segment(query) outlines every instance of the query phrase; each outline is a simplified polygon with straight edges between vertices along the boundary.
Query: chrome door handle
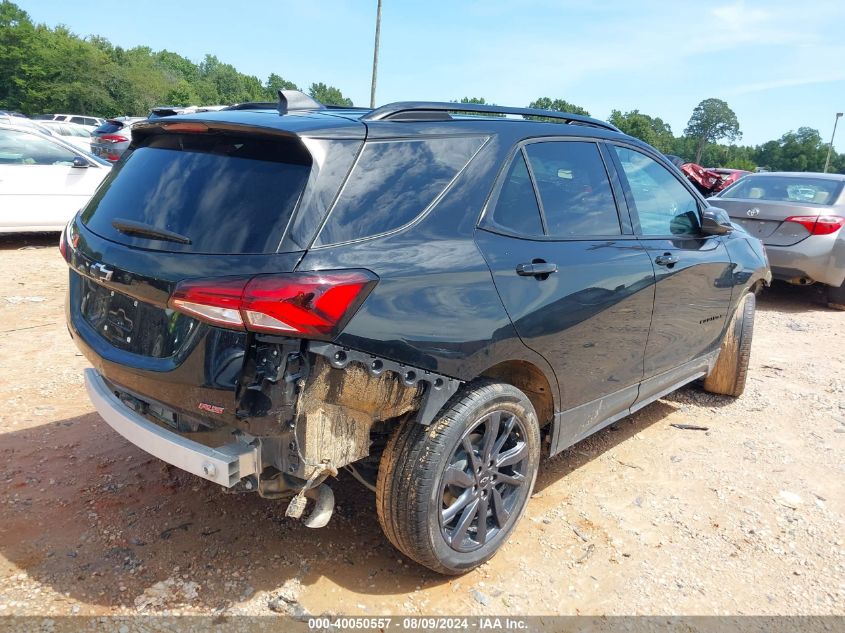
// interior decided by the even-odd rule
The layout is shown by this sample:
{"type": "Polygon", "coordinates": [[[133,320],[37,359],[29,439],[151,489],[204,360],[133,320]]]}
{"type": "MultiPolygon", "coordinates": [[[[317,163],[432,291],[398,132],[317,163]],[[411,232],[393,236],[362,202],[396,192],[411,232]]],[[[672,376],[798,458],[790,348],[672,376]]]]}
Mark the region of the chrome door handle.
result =
{"type": "Polygon", "coordinates": [[[657,265],[670,267],[679,262],[680,258],[670,253],[663,253],[665,254],[656,257],[655,262],[657,265]]]}

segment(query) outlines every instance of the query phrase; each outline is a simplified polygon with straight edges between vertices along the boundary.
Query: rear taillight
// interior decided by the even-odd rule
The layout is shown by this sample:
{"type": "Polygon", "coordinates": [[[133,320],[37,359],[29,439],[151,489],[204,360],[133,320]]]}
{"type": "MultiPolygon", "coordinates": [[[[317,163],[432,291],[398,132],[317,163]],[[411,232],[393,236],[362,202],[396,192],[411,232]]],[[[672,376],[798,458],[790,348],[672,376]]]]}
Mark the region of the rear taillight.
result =
{"type": "Polygon", "coordinates": [[[346,270],[208,279],[188,280],[178,283],[168,303],[169,307],[215,325],[242,330],[324,339],[331,339],[339,333],[378,281],[374,274],[365,270],[346,270]]]}
{"type": "Polygon", "coordinates": [[[109,142],[114,143],[118,143],[130,141],[128,140],[130,139],[121,135],[113,134],[104,134],[98,137],[100,140],[109,142]]]}
{"type": "Polygon", "coordinates": [[[67,243],[66,239],[67,227],[60,233],[59,249],[61,256],[67,261],[68,257],[67,256],[67,243]]]}
{"type": "Polygon", "coordinates": [[[800,224],[806,228],[812,235],[826,235],[834,233],[840,229],[845,223],[845,218],[837,216],[829,216],[821,215],[819,216],[793,216],[786,218],[785,222],[791,222],[800,224]]]}
{"type": "Polygon", "coordinates": [[[79,240],[79,234],[72,229],[72,220],[63,230],[60,235],[59,248],[61,256],[68,262],[72,250],[76,248],[79,240]]]}

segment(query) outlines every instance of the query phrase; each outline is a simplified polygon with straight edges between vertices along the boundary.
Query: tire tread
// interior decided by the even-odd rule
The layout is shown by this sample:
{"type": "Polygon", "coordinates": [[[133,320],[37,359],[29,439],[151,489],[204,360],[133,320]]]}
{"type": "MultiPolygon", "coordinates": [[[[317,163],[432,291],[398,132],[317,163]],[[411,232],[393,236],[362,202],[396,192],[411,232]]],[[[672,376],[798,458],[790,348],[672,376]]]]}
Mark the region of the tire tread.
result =
{"type": "Polygon", "coordinates": [[[525,395],[512,386],[486,379],[480,379],[467,384],[451,398],[431,425],[425,426],[408,421],[397,428],[389,440],[381,459],[377,481],[376,508],[379,522],[388,540],[401,552],[421,565],[443,574],[457,574],[469,570],[456,570],[445,565],[438,559],[429,540],[428,525],[429,520],[428,511],[429,505],[419,495],[429,496],[439,476],[439,458],[451,448],[450,433],[456,425],[462,425],[472,411],[486,402],[508,391],[522,396],[530,408],[536,428],[536,415],[525,395]]]}

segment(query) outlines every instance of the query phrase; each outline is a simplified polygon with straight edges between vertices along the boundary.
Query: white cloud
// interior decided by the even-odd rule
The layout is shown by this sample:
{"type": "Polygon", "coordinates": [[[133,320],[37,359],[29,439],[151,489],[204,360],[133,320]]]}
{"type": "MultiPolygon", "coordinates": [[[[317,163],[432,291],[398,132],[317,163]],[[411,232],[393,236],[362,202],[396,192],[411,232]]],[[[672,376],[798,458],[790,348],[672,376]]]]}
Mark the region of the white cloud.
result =
{"type": "Polygon", "coordinates": [[[836,74],[825,76],[805,76],[771,80],[745,84],[741,85],[732,91],[733,94],[746,94],[769,91],[777,89],[838,82],[845,82],[845,72],[840,72],[836,74]]]}

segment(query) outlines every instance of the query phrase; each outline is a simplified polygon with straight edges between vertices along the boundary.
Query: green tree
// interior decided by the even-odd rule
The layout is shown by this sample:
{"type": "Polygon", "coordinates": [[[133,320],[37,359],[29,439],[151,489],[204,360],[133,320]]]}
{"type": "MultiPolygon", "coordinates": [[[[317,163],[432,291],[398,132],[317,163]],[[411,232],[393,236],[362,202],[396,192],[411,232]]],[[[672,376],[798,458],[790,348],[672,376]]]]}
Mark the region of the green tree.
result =
{"type": "Polygon", "coordinates": [[[187,80],[181,79],[174,87],[170,89],[163,101],[169,105],[182,106],[195,105],[199,103],[199,100],[191,85],[187,80]]]}
{"type": "MultiPolygon", "coordinates": [[[[144,45],[126,50],[99,36],[82,38],[60,25],[53,29],[33,23],[27,13],[8,0],[0,0],[0,108],[18,110],[28,114],[62,111],[108,116],[119,114],[146,115],[153,106],[166,104],[183,105],[189,104],[208,105],[262,100],[275,97],[277,88],[296,88],[276,74],[270,76],[266,85],[257,77],[243,74],[213,55],[207,55],[199,65],[177,53],[167,50],[155,51],[144,45]]],[[[346,101],[337,91],[337,100],[346,101]]]]}
{"type": "MultiPolygon", "coordinates": [[[[822,171],[827,152],[827,145],[823,140],[817,130],[809,127],[800,127],[795,131],[786,132],[778,141],[770,141],[757,148],[757,162],[773,170],[782,171],[822,171]]],[[[831,154],[831,160],[835,172],[839,163],[839,155],[831,154]]]]}
{"type": "Polygon", "coordinates": [[[155,63],[165,74],[168,80],[176,82],[184,80],[190,83],[195,83],[199,76],[198,66],[188,59],[174,52],[163,50],[153,54],[155,63]]]}
{"type": "Polygon", "coordinates": [[[352,100],[343,96],[342,92],[339,89],[332,86],[328,86],[324,83],[320,82],[311,84],[308,90],[310,96],[319,102],[326,105],[353,106],[352,100]]]}
{"type": "Polygon", "coordinates": [[[32,61],[36,35],[34,26],[27,13],[12,3],[4,0],[0,4],[0,108],[15,110],[21,109],[26,90],[27,76],[25,69],[32,61]]]}
{"type": "MultiPolygon", "coordinates": [[[[589,116],[591,115],[586,109],[571,103],[563,99],[552,99],[548,97],[542,97],[530,103],[528,107],[536,109],[552,110],[560,112],[589,116]]],[[[536,117],[537,120],[547,120],[554,121],[554,119],[550,119],[543,117],[536,117]]]]}
{"type": "MultiPolygon", "coordinates": [[[[453,100],[450,102],[461,104],[484,105],[497,105],[495,104],[488,104],[484,97],[463,97],[457,101],[453,100]]],[[[486,116],[504,117],[506,115],[495,113],[490,113],[486,116]]],[[[453,112],[459,113],[462,111],[460,110],[456,110],[453,112]]]]}
{"type": "Polygon", "coordinates": [[[635,110],[623,113],[619,110],[614,109],[607,120],[625,133],[640,139],[651,145],[662,152],[668,153],[672,150],[674,138],[670,126],[659,118],[647,115],[635,110]]]}
{"type": "Polygon", "coordinates": [[[485,98],[481,97],[463,97],[456,101],[452,101],[455,103],[467,104],[480,105],[495,105],[493,104],[487,104],[485,98]]]}
{"type": "Polygon", "coordinates": [[[757,166],[753,161],[748,159],[742,158],[734,158],[727,162],[724,166],[728,168],[745,170],[748,171],[754,171],[757,166]]]}
{"type": "Polygon", "coordinates": [[[735,114],[724,100],[710,98],[702,101],[696,106],[685,130],[684,134],[696,140],[696,150],[694,162],[700,164],[703,150],[707,144],[723,139],[731,141],[741,137],[738,120],[735,114]]]}

